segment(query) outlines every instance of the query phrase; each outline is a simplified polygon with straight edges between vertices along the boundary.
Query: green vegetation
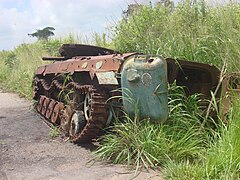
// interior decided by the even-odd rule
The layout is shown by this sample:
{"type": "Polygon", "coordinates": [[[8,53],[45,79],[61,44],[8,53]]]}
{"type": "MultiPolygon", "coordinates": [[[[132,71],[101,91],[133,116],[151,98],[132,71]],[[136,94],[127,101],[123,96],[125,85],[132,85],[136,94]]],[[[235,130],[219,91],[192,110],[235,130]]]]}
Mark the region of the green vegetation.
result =
{"type": "Polygon", "coordinates": [[[31,89],[33,75],[35,70],[40,66],[44,64],[50,62],[45,62],[41,60],[43,56],[54,56],[59,55],[58,52],[59,47],[64,43],[79,43],[80,41],[78,37],[72,34],[70,34],[64,38],[52,39],[48,41],[39,41],[35,43],[31,44],[22,44],[18,46],[12,51],[0,51],[0,65],[1,69],[0,74],[0,87],[3,89],[8,89],[9,91],[13,91],[26,98],[31,99],[32,93],[32,87],[31,89]]]}
{"type": "MultiPolygon", "coordinates": [[[[166,178],[171,179],[238,179],[240,175],[240,102],[238,96],[229,114],[228,125],[224,124],[218,119],[219,124],[215,124],[211,118],[207,119],[208,124],[201,130],[201,124],[205,119],[205,111],[199,108],[199,98],[197,94],[187,97],[183,93],[182,88],[172,84],[169,94],[169,116],[167,121],[160,125],[152,124],[148,119],[140,120],[136,110],[136,116],[131,118],[126,115],[124,119],[118,120],[110,130],[111,134],[107,134],[102,137],[100,146],[96,152],[101,159],[106,159],[114,163],[125,163],[137,169],[142,167],[151,168],[163,167],[166,178]]],[[[226,59],[228,73],[239,71],[240,63],[239,59],[240,55],[239,45],[240,41],[240,4],[231,4],[215,7],[208,7],[203,0],[183,0],[174,8],[170,2],[166,4],[162,3],[137,6],[132,6],[135,13],[130,13],[125,17],[110,31],[112,41],[108,41],[107,34],[94,34],[95,45],[104,46],[122,52],[130,52],[135,51],[172,57],[213,64],[220,68],[226,59]]],[[[84,42],[78,37],[70,33],[66,38],[51,39],[30,44],[21,44],[11,51],[0,51],[0,87],[17,93],[24,97],[31,98],[31,84],[34,71],[37,67],[46,63],[41,60],[42,56],[57,56],[59,46],[64,43],[75,43],[84,42]]],[[[57,130],[50,131],[55,135],[57,130]]]]}
{"type": "Polygon", "coordinates": [[[61,133],[58,127],[57,127],[53,125],[51,125],[51,128],[49,134],[51,138],[55,138],[59,136],[61,133]]]}
{"type": "MultiPolygon", "coordinates": [[[[100,158],[109,160],[114,163],[123,163],[131,165],[138,169],[140,167],[148,167],[155,168],[159,166],[164,167],[165,175],[167,179],[238,179],[240,175],[239,125],[240,101],[237,96],[235,105],[229,115],[229,124],[224,125],[219,117],[217,126],[210,117],[207,121],[210,125],[201,130],[201,122],[205,121],[205,112],[199,109],[198,96],[194,95],[187,98],[181,93],[170,93],[169,108],[170,113],[167,122],[161,125],[153,125],[147,120],[140,120],[137,114],[134,118],[126,116],[124,123],[118,121],[111,129],[113,133],[105,135],[102,139],[101,144],[96,153],[100,158]]],[[[159,3],[155,7],[151,4],[144,6],[133,6],[138,10],[124,18],[115,26],[113,39],[111,43],[116,47],[115,49],[121,52],[131,52],[133,51],[156,54],[193,61],[213,64],[221,68],[226,60],[228,73],[239,71],[240,63],[239,58],[240,53],[239,49],[240,37],[240,4],[231,4],[215,7],[209,7],[202,1],[195,1],[185,0],[180,3],[174,8],[170,8],[159,3]]]]}
{"type": "Polygon", "coordinates": [[[37,37],[38,40],[43,40],[47,41],[48,40],[50,36],[54,36],[55,34],[52,32],[56,29],[52,27],[46,27],[42,29],[37,29],[35,33],[27,34],[32,37],[37,37]]]}
{"type": "Polygon", "coordinates": [[[186,97],[182,88],[173,84],[169,90],[169,116],[167,121],[162,124],[151,124],[148,119],[140,120],[137,113],[132,119],[126,114],[122,121],[117,120],[113,127],[109,128],[111,133],[105,135],[101,138],[100,145],[96,152],[97,157],[101,159],[106,159],[114,163],[128,164],[129,166],[133,166],[137,170],[140,168],[151,168],[164,167],[164,174],[167,179],[237,179],[240,175],[240,152],[239,148],[240,142],[240,122],[239,118],[240,112],[240,99],[236,95],[236,101],[229,115],[229,123],[227,126],[219,120],[217,126],[210,117],[207,121],[211,126],[206,127],[202,130],[201,125],[205,117],[205,110],[199,108],[200,99],[197,94],[186,97]]]}
{"type": "Polygon", "coordinates": [[[118,23],[114,30],[113,42],[116,47],[116,50],[123,52],[132,52],[134,51],[146,53],[159,54],[166,56],[189,60],[214,64],[218,67],[222,66],[224,59],[227,59],[228,69],[230,71],[234,71],[239,70],[240,64],[239,58],[240,54],[239,48],[240,38],[239,32],[240,28],[240,9],[239,4],[232,4],[216,7],[207,7],[203,0],[196,1],[190,0],[185,0],[177,4],[176,8],[174,9],[164,6],[160,3],[155,6],[151,4],[144,6],[140,6],[138,11],[132,15],[118,23]]]}
{"type": "Polygon", "coordinates": [[[215,136],[213,140],[208,142],[209,147],[205,149],[202,153],[202,158],[193,163],[186,161],[177,162],[171,161],[167,162],[165,166],[166,172],[166,177],[172,179],[238,179],[240,176],[240,148],[239,150],[240,142],[240,100],[238,96],[236,102],[230,114],[229,123],[227,126],[223,125],[219,128],[219,132],[215,132],[215,136]]]}
{"type": "Polygon", "coordinates": [[[163,124],[153,124],[147,119],[140,121],[138,113],[133,119],[126,115],[123,122],[119,121],[111,128],[112,133],[104,136],[100,146],[96,152],[100,158],[112,160],[115,163],[126,163],[138,167],[143,165],[147,168],[153,168],[157,166],[166,164],[169,160],[173,160],[177,162],[184,160],[193,161],[196,159],[201,158],[201,151],[208,146],[210,131],[200,131],[201,123],[199,116],[203,111],[198,108],[199,98],[196,94],[186,98],[183,88],[173,84],[169,89],[169,109],[170,113],[167,121],[163,124]]]}
{"type": "Polygon", "coordinates": [[[31,96],[31,87],[33,74],[37,66],[39,66],[43,64],[44,63],[40,60],[42,56],[46,55],[46,51],[42,48],[42,44],[40,43],[37,43],[33,44],[22,44],[17,47],[12,51],[4,51],[0,52],[0,60],[1,58],[0,64],[1,68],[0,75],[0,84],[1,88],[8,89],[8,90],[16,92],[22,96],[30,98],[31,96]]]}

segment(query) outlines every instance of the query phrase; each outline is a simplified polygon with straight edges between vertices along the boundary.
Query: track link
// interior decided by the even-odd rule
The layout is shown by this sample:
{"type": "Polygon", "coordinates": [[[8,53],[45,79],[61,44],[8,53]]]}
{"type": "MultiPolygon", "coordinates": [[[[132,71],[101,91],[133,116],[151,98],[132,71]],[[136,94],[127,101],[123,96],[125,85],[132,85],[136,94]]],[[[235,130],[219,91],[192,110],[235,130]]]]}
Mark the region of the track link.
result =
{"type": "Polygon", "coordinates": [[[97,137],[100,130],[102,130],[106,125],[107,120],[108,116],[108,112],[106,108],[106,102],[107,98],[105,93],[92,85],[81,85],[75,82],[70,82],[64,86],[59,82],[57,80],[53,80],[50,85],[43,79],[40,79],[36,77],[33,82],[34,86],[33,89],[34,93],[38,98],[38,102],[36,105],[36,110],[50,122],[55,125],[59,125],[60,123],[61,128],[65,133],[65,135],[69,136],[71,141],[75,143],[83,143],[88,142],[97,137]],[[64,104],[56,100],[56,97],[48,97],[42,94],[51,94],[50,91],[57,89],[61,91],[63,89],[74,89],[74,93],[88,99],[89,103],[85,106],[79,108],[78,105],[80,104],[84,104],[84,102],[79,102],[79,100],[76,100],[70,104],[64,104]],[[73,133],[72,127],[73,122],[72,117],[75,112],[84,112],[84,108],[88,108],[87,115],[85,115],[85,120],[84,127],[81,127],[81,131],[73,133]],[[38,91],[40,87],[45,90],[41,93],[38,91]]]}

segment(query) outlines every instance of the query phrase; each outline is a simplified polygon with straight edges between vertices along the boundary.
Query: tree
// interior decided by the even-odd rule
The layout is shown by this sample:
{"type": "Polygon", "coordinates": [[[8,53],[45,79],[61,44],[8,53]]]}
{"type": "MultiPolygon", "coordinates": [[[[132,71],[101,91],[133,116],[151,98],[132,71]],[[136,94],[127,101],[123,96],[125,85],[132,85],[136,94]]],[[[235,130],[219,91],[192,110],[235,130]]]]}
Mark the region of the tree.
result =
{"type": "Polygon", "coordinates": [[[174,8],[174,2],[171,0],[160,0],[156,2],[156,5],[160,5],[165,7],[169,9],[171,12],[174,8]]]}
{"type": "MultiPolygon", "coordinates": [[[[129,4],[127,10],[123,11],[123,16],[126,20],[127,19],[131,16],[136,14],[144,5],[143,4],[133,3],[134,4],[129,4]]],[[[155,6],[163,6],[169,9],[169,10],[171,13],[174,9],[174,1],[172,0],[158,0],[155,4],[155,6]]]]}
{"type": "Polygon", "coordinates": [[[32,37],[37,37],[39,41],[40,40],[45,40],[47,41],[50,36],[54,36],[55,35],[53,31],[56,29],[52,27],[46,27],[42,29],[36,29],[36,32],[35,32],[31,34],[27,34],[32,37]]]}
{"type": "Polygon", "coordinates": [[[127,19],[131,16],[134,15],[138,10],[139,12],[139,10],[143,5],[137,3],[135,4],[129,4],[127,10],[123,11],[123,16],[126,20],[127,19]]]}

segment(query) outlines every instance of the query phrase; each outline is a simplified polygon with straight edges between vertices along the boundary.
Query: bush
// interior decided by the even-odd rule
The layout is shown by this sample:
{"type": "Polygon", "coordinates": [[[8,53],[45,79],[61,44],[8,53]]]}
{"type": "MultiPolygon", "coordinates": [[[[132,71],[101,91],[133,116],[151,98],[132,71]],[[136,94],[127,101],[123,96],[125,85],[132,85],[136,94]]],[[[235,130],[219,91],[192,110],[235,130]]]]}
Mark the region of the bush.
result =
{"type": "Polygon", "coordinates": [[[11,52],[7,52],[4,58],[5,65],[9,67],[9,69],[11,69],[15,66],[16,66],[18,62],[16,56],[16,54],[14,52],[10,51],[11,52]]]}
{"type": "Polygon", "coordinates": [[[228,71],[230,72],[239,70],[240,61],[238,61],[240,54],[239,48],[240,36],[240,4],[231,4],[223,6],[213,7],[214,6],[208,7],[204,1],[194,1],[186,0],[181,2],[171,11],[167,7],[159,5],[154,7],[151,3],[148,5],[144,5],[135,13],[127,19],[124,19],[115,26],[113,39],[116,49],[121,52],[140,52],[154,54],[161,54],[165,56],[174,57],[187,60],[208,63],[221,67],[226,58],[228,65],[228,71]]]}
{"type": "Polygon", "coordinates": [[[169,161],[179,162],[185,160],[192,162],[201,157],[201,153],[208,144],[209,139],[207,131],[200,131],[201,122],[200,122],[198,117],[201,110],[198,107],[199,98],[195,94],[187,98],[185,95],[182,87],[177,87],[175,84],[170,87],[169,106],[169,117],[166,123],[162,124],[152,124],[148,119],[140,120],[137,113],[133,119],[126,115],[123,122],[118,121],[111,129],[112,134],[108,134],[102,137],[102,140],[100,145],[96,152],[101,159],[106,159],[110,160],[114,163],[126,163],[129,165],[134,165],[137,169],[141,166],[155,168],[160,165],[165,164],[169,161]]]}
{"type": "Polygon", "coordinates": [[[41,60],[43,56],[59,56],[58,50],[62,43],[75,43],[79,42],[78,38],[73,35],[74,34],[70,34],[63,38],[56,39],[52,39],[48,41],[39,41],[35,43],[31,44],[27,44],[23,43],[23,44],[17,46],[14,50],[10,51],[4,51],[0,52],[0,58],[4,60],[0,62],[1,69],[0,74],[0,87],[17,93],[22,96],[31,99],[32,93],[32,81],[35,70],[40,66],[50,62],[45,62],[41,60]]]}

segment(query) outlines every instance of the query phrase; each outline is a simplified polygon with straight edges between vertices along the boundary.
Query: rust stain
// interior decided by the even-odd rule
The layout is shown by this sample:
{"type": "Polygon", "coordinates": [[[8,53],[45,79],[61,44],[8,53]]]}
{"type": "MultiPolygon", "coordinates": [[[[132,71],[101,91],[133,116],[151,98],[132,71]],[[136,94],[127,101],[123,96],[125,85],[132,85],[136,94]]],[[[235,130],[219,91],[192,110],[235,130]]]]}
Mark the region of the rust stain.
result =
{"type": "MultiPolygon", "coordinates": [[[[125,62],[134,56],[141,64],[141,53],[126,53],[122,54],[110,49],[93,46],[77,44],[65,44],[60,49],[60,53],[62,57],[46,57],[42,60],[51,60],[55,62],[39,67],[35,72],[35,76],[33,82],[33,98],[38,101],[36,106],[36,110],[47,119],[54,124],[62,124],[62,129],[68,130],[72,128],[70,132],[74,132],[74,126],[82,123],[81,120],[72,122],[72,115],[76,112],[82,111],[87,112],[88,119],[80,134],[73,134],[70,139],[75,142],[84,142],[95,137],[100,129],[104,128],[109,117],[109,112],[107,104],[107,99],[113,96],[115,92],[111,91],[121,87],[121,73],[125,62]],[[66,103],[64,99],[58,96],[63,91],[70,100],[66,103]],[[67,74],[71,74],[73,78],[68,80],[64,79],[67,74]]],[[[211,99],[211,91],[214,91],[220,82],[220,70],[214,66],[207,64],[169,58],[165,58],[166,62],[163,68],[167,73],[168,83],[173,83],[175,80],[177,85],[183,86],[187,95],[198,93],[202,94],[201,98],[206,99],[211,99]]],[[[235,93],[240,95],[240,73],[234,73],[224,78],[216,95],[216,99],[223,107],[222,116],[224,119],[229,111],[233,95],[235,93]]],[[[141,77],[136,75],[132,77],[127,77],[131,80],[141,80],[146,88],[151,85],[152,77],[145,72],[141,77]]],[[[150,68],[154,61],[150,56],[146,56],[149,57],[148,61],[143,68],[150,68]]]]}

